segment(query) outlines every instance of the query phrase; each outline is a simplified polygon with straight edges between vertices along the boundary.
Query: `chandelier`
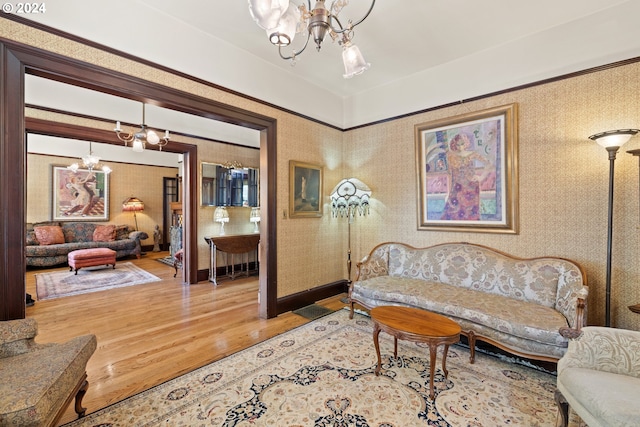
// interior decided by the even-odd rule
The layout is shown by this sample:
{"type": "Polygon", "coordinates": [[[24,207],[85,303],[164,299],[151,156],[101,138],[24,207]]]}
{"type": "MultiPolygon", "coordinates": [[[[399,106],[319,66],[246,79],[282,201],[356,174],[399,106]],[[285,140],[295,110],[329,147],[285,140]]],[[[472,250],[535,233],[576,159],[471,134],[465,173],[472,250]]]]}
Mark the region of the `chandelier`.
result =
{"type": "Polygon", "coordinates": [[[122,130],[120,125],[120,121],[117,121],[115,131],[119,139],[124,142],[125,147],[130,143],[134,152],[143,152],[146,147],[146,143],[159,147],[159,151],[162,151],[162,147],[167,145],[170,139],[169,131],[167,129],[161,139],[155,131],[146,127],[145,120],[145,105],[143,102],[142,107],[142,122],[141,127],[138,131],[125,134],[122,130]]]}
{"type": "Polygon", "coordinates": [[[368,17],[376,1],[371,0],[371,5],[363,17],[354,23],[350,18],[344,26],[338,17],[342,9],[348,4],[348,0],[334,0],[328,10],[325,6],[325,0],[317,0],[312,10],[310,0],[306,0],[306,4],[298,6],[288,0],[248,0],[250,12],[257,25],[265,30],[271,43],[278,46],[280,57],[295,64],[296,59],[306,48],[312,36],[318,52],[328,32],[333,41],[338,40],[338,44],[343,48],[342,57],[345,71],[343,78],[350,78],[367,70],[371,66],[364,59],[358,47],[352,43],[353,36],[353,29],[368,17]],[[306,29],[307,39],[303,46],[298,50],[293,49],[290,54],[285,54],[282,50],[292,43],[296,33],[303,33],[306,29]]]}
{"type": "MultiPolygon", "coordinates": [[[[105,174],[109,174],[112,171],[110,167],[106,165],[100,165],[100,157],[93,154],[92,147],[92,143],[90,140],[89,145],[89,153],[81,158],[83,166],[91,172],[95,169],[101,169],[105,174]]],[[[70,170],[74,173],[77,173],[80,168],[78,161],[71,164],[66,168],[70,170]]]]}

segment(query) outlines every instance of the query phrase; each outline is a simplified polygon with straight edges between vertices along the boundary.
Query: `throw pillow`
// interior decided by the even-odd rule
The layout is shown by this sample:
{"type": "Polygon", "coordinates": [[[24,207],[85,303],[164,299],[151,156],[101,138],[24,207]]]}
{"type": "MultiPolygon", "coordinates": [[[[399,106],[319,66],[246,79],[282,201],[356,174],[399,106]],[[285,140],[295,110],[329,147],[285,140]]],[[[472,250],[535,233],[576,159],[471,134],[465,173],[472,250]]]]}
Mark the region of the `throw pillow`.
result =
{"type": "Polygon", "coordinates": [[[36,238],[40,245],[65,244],[64,235],[60,226],[38,226],[34,228],[36,238]]]}
{"type": "Polygon", "coordinates": [[[35,246],[39,245],[39,241],[38,241],[34,230],[31,230],[26,232],[26,245],[29,246],[35,246]]]}
{"type": "Polygon", "coordinates": [[[120,226],[116,226],[116,240],[119,240],[128,239],[130,234],[129,227],[126,225],[118,225],[120,226]]]}
{"type": "Polygon", "coordinates": [[[103,226],[99,225],[95,227],[93,235],[93,242],[108,242],[115,241],[116,235],[116,229],[114,225],[107,225],[103,226]]]}

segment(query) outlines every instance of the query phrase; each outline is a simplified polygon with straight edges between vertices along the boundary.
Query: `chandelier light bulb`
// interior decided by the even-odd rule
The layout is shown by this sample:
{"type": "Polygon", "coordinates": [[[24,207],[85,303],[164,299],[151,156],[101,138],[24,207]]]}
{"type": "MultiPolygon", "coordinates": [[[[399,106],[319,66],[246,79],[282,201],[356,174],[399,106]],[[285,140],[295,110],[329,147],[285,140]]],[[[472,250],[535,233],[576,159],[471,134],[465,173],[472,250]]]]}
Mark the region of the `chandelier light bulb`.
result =
{"type": "Polygon", "coordinates": [[[290,3],[288,8],[284,14],[280,18],[276,27],[273,29],[266,31],[271,43],[278,46],[287,46],[292,42],[295,36],[297,25],[300,19],[300,12],[296,4],[290,3]]]}
{"type": "Polygon", "coordinates": [[[151,144],[153,145],[157,145],[159,143],[160,139],[158,135],[155,131],[151,130],[148,130],[146,134],[146,141],[151,144]]]}
{"type": "Polygon", "coordinates": [[[133,140],[132,149],[135,152],[143,152],[144,150],[144,146],[143,142],[140,139],[136,138],[133,140]]]}
{"type": "Polygon", "coordinates": [[[354,77],[353,76],[361,74],[370,68],[370,64],[366,62],[359,49],[356,45],[351,44],[348,40],[343,46],[342,56],[345,70],[345,74],[342,76],[346,79],[354,77]]]}
{"type": "Polygon", "coordinates": [[[269,30],[275,28],[278,24],[278,22],[289,6],[289,0],[248,0],[250,13],[257,25],[265,30],[269,30]]]}

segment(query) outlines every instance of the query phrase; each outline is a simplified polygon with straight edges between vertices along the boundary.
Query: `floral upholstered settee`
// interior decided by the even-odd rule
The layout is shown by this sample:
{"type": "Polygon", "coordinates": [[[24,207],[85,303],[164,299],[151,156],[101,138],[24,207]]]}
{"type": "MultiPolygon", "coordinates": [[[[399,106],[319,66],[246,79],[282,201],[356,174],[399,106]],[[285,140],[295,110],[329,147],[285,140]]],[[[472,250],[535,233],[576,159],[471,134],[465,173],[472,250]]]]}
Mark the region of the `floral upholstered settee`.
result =
{"type": "Polygon", "coordinates": [[[468,339],[473,364],[476,340],[484,341],[513,354],[539,360],[557,362],[566,352],[568,340],[560,334],[560,328],[569,328],[577,333],[585,324],[585,303],[588,291],[583,270],[572,261],[554,257],[527,259],[516,258],[487,247],[466,243],[448,243],[420,249],[399,243],[384,243],[376,247],[357,266],[356,280],[350,285],[349,295],[352,316],[355,302],[369,309],[381,305],[399,305],[415,307],[441,314],[457,322],[468,339]]]}
{"type": "Polygon", "coordinates": [[[37,266],[44,267],[67,263],[67,254],[73,250],[103,247],[115,250],[117,258],[133,255],[139,258],[141,253],[141,241],[148,238],[147,233],[133,230],[127,225],[98,224],[86,222],[46,222],[48,223],[27,224],[26,247],[26,266],[37,266]]]}

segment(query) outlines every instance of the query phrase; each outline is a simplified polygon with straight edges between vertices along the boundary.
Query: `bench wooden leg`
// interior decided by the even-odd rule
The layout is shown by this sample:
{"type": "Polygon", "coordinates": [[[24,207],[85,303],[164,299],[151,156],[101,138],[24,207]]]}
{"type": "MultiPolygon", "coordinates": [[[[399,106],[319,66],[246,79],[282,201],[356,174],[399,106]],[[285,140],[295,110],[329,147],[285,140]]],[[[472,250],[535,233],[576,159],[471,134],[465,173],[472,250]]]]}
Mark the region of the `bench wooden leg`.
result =
{"type": "Polygon", "coordinates": [[[86,412],[86,408],[82,406],[82,401],[88,389],[89,384],[87,380],[84,380],[83,384],[78,391],[75,398],[75,411],[78,415],[78,418],[84,417],[86,412]]]}

